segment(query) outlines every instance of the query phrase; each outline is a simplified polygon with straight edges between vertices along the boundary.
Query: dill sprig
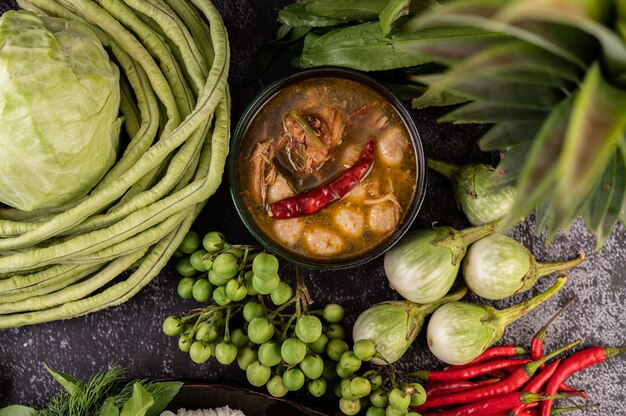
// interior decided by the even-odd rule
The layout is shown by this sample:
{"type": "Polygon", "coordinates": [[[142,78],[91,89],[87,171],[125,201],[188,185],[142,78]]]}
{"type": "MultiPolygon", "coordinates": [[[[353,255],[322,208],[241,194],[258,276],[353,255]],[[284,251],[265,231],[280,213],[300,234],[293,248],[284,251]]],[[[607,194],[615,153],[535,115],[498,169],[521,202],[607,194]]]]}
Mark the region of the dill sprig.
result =
{"type": "Polygon", "coordinates": [[[46,407],[38,412],[36,416],[92,416],[97,415],[105,400],[119,391],[120,384],[123,378],[125,370],[118,366],[113,366],[108,371],[96,373],[88,380],[87,384],[78,383],[75,388],[68,392],[61,393],[53,397],[46,407]]]}

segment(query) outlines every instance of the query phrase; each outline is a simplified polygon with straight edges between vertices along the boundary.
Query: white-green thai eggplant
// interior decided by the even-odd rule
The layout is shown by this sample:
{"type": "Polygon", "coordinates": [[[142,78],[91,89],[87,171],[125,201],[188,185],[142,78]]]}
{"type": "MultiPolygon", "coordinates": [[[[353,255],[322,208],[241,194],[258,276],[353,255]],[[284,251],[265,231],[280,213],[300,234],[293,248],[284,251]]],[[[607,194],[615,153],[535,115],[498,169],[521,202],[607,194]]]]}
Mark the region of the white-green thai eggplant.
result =
{"type": "Polygon", "coordinates": [[[565,262],[543,263],[537,262],[533,256],[522,244],[503,234],[492,234],[477,241],[470,246],[462,263],[462,274],[469,289],[479,296],[496,301],[528,290],[534,286],[539,278],[551,274],[568,270],[579,265],[585,259],[582,251],[577,258],[565,262]]]}
{"type": "Polygon", "coordinates": [[[469,363],[502,338],[505,331],[506,326],[528,313],[557,293],[564,285],[568,279],[564,276],[559,276],[552,287],[528,301],[504,310],[497,310],[487,305],[479,305],[461,302],[454,302],[448,303],[437,309],[430,319],[427,329],[427,342],[432,353],[442,361],[454,365],[461,365],[469,363]]]}
{"type": "Polygon", "coordinates": [[[470,228],[460,231],[450,227],[437,227],[433,229],[421,229],[408,234],[399,243],[386,253],[384,260],[384,268],[391,287],[408,300],[416,303],[427,304],[442,298],[451,288],[457,276],[463,258],[469,244],[491,233],[497,229],[497,224],[490,224],[482,226],[470,228]]]}
{"type": "Polygon", "coordinates": [[[432,304],[420,305],[407,301],[392,301],[380,303],[371,307],[360,314],[353,327],[353,342],[367,338],[375,343],[377,352],[382,358],[371,359],[372,363],[381,365],[387,363],[392,363],[400,359],[413,342],[423,326],[424,318],[446,303],[459,300],[467,293],[467,288],[462,288],[432,304]]]}
{"type": "Polygon", "coordinates": [[[483,164],[474,164],[459,166],[430,159],[428,161],[429,167],[449,178],[454,189],[456,200],[472,225],[482,225],[496,221],[506,216],[510,210],[516,196],[516,190],[512,186],[496,190],[490,190],[487,186],[495,171],[494,167],[483,164]]]}

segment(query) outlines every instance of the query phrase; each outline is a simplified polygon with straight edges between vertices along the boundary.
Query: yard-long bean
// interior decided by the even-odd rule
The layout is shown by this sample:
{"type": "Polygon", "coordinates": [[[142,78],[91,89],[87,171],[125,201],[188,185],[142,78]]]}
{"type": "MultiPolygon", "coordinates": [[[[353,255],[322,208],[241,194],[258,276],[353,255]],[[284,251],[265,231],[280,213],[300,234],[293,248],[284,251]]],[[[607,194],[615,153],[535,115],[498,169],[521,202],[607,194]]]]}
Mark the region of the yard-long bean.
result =
{"type": "Polygon", "coordinates": [[[115,165],[89,194],[60,208],[27,213],[11,209],[0,209],[0,328],[5,328],[73,317],[125,302],[155,277],[175,251],[204,205],[220,184],[228,151],[230,124],[230,100],[227,84],[229,61],[228,39],[221,17],[209,0],[18,0],[22,7],[33,12],[78,21],[93,30],[120,68],[122,93],[121,109],[129,141],[115,165]]]}

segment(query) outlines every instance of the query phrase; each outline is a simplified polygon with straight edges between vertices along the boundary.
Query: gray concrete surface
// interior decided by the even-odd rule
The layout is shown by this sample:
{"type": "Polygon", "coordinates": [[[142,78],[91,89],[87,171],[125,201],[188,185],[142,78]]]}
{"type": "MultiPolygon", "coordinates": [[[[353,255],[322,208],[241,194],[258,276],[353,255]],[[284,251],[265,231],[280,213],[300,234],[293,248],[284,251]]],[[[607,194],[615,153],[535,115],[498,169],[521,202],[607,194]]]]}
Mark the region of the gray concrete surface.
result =
{"type": "MultiPolygon", "coordinates": [[[[235,366],[225,367],[214,364],[196,365],[177,349],[175,341],[161,334],[160,325],[163,318],[171,313],[180,313],[196,305],[178,298],[175,292],[178,277],[169,266],[141,293],[125,305],[71,320],[0,331],[0,406],[15,403],[30,405],[43,404],[59,388],[45,373],[43,363],[83,379],[92,373],[117,363],[128,368],[128,378],[244,381],[244,374],[235,366]]],[[[600,253],[594,253],[595,242],[579,221],[567,236],[561,235],[550,248],[545,248],[543,239],[535,235],[531,217],[511,233],[535,254],[540,261],[559,260],[573,257],[581,248],[588,255],[585,263],[570,274],[571,280],[561,294],[538,310],[514,323],[505,334],[503,342],[528,345],[533,334],[570,298],[577,296],[579,301],[549,331],[547,347],[551,349],[575,339],[581,339],[584,345],[626,345],[626,229],[619,225],[600,253]]],[[[241,87],[242,79],[251,66],[256,48],[272,37],[275,29],[275,11],[287,0],[221,0],[217,2],[231,35],[233,67],[231,78],[234,99],[233,118],[237,118],[248,101],[269,81],[292,70],[284,61],[276,63],[269,74],[247,87],[241,87]]],[[[340,302],[346,306],[350,325],[360,311],[375,303],[399,297],[387,286],[380,259],[362,267],[342,272],[307,272],[305,277],[312,295],[318,304],[340,302]]],[[[444,113],[430,110],[414,113],[428,156],[459,162],[482,161],[493,162],[493,155],[480,154],[475,142],[484,129],[476,126],[463,127],[437,124],[435,120],[444,113]]],[[[587,391],[592,403],[601,403],[601,409],[583,412],[587,415],[618,416],[626,414],[626,358],[617,358],[572,377],[571,384],[587,391]]],[[[459,227],[466,226],[465,219],[456,207],[447,184],[441,177],[431,174],[426,201],[414,227],[426,227],[434,221],[459,227]]],[[[226,188],[222,186],[200,217],[194,228],[201,233],[214,229],[223,231],[233,242],[252,242],[232,207],[226,188]]],[[[402,368],[419,369],[440,366],[428,351],[422,334],[400,363],[402,368]]],[[[506,301],[491,303],[497,307],[504,307],[523,300],[549,286],[553,279],[547,277],[531,291],[506,301]]],[[[336,400],[330,395],[322,400],[314,400],[316,405],[330,412],[336,410],[336,400]]],[[[12,1],[0,0],[0,11],[13,5],[12,1]]],[[[312,402],[310,397],[298,395],[297,400],[312,402]]]]}

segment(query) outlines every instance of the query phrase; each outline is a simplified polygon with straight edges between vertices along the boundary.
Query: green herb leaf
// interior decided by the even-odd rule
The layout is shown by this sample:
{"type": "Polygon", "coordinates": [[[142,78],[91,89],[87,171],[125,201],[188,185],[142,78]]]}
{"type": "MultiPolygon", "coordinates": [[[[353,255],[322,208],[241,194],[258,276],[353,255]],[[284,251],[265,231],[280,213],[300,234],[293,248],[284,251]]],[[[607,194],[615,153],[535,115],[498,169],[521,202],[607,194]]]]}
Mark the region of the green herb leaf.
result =
{"type": "Polygon", "coordinates": [[[133,384],[133,392],[131,397],[124,405],[119,416],[145,416],[147,412],[155,402],[152,396],[138,381],[133,384]]]}
{"type": "Polygon", "coordinates": [[[99,416],[119,416],[120,412],[116,405],[115,404],[116,400],[115,397],[110,397],[105,400],[100,410],[99,416]]]}
{"type": "Polygon", "coordinates": [[[410,8],[411,0],[390,0],[384,10],[380,13],[379,18],[382,33],[386,36],[390,34],[392,30],[394,25],[398,19],[409,14],[410,8]]]}
{"type": "Polygon", "coordinates": [[[347,67],[366,71],[394,69],[425,64],[432,61],[431,56],[421,50],[421,46],[430,45],[434,48],[439,42],[445,43],[451,40],[466,37],[475,37],[482,40],[485,35],[485,31],[468,28],[433,28],[409,35],[395,34],[389,37],[384,36],[377,21],[332,30],[322,34],[311,32],[306,36],[299,65],[304,68],[328,65],[347,67]]]}
{"type": "Polygon", "coordinates": [[[0,409],[0,416],[36,416],[36,410],[32,408],[24,406],[18,405],[13,405],[0,409]]]}
{"type": "Polygon", "coordinates": [[[297,3],[289,5],[279,11],[278,19],[281,23],[295,27],[299,26],[318,27],[324,27],[333,26],[354,21],[366,21],[376,19],[387,5],[387,0],[344,0],[340,1],[332,0],[303,0],[297,3]]]}
{"type": "Polygon", "coordinates": [[[62,385],[68,393],[72,393],[78,388],[82,387],[82,383],[77,379],[65,373],[53,370],[45,364],[44,365],[48,373],[52,375],[54,379],[62,385]]]}
{"type": "Polygon", "coordinates": [[[182,382],[161,382],[157,383],[153,383],[148,387],[151,392],[154,399],[154,403],[147,412],[145,416],[156,416],[160,415],[171,401],[178,393],[183,384],[182,382]]]}

